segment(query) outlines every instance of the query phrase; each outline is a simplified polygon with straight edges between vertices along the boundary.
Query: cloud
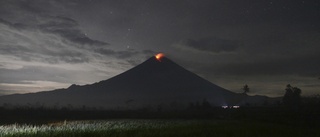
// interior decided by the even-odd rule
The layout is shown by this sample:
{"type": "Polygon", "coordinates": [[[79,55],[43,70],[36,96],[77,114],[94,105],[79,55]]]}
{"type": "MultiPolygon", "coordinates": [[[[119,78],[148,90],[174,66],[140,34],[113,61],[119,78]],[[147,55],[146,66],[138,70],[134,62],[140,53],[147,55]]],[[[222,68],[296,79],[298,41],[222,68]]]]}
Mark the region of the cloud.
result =
{"type": "Polygon", "coordinates": [[[36,61],[52,63],[60,63],[61,61],[69,63],[78,63],[87,62],[90,58],[82,51],[87,50],[84,48],[80,49],[76,43],[68,41],[68,40],[61,36],[43,32],[38,29],[34,29],[30,27],[22,29],[21,28],[17,29],[14,24],[8,24],[10,25],[0,23],[1,29],[0,37],[1,41],[0,53],[3,55],[18,57],[20,59],[24,61],[36,61]]]}
{"type": "Polygon", "coordinates": [[[80,29],[79,31],[78,24],[75,20],[74,20],[70,18],[58,16],[48,16],[47,18],[46,16],[46,21],[36,26],[39,28],[39,29],[45,32],[51,33],[62,36],[63,37],[68,40],[76,43],[82,45],[87,45],[99,47],[100,46],[108,45],[110,44],[102,41],[94,40],[93,40],[86,36],[86,34],[82,33],[80,29]]]}
{"type": "Polygon", "coordinates": [[[205,67],[199,68],[201,70],[206,74],[222,75],[247,76],[266,75],[265,76],[275,75],[280,77],[286,75],[293,75],[302,76],[315,77],[319,76],[320,64],[316,62],[320,62],[320,56],[312,55],[308,56],[295,57],[285,58],[272,58],[268,59],[268,58],[264,59],[257,57],[257,60],[251,60],[247,59],[243,61],[239,55],[239,61],[229,62],[215,62],[205,67]]]}
{"type": "Polygon", "coordinates": [[[88,84],[109,78],[126,70],[133,66],[132,62],[141,62],[147,55],[151,56],[149,52],[141,51],[137,51],[133,49],[117,50],[108,42],[92,39],[82,30],[78,22],[74,19],[63,15],[64,7],[59,5],[59,2],[53,1],[9,1],[5,0],[0,2],[0,90],[0,94],[17,93],[32,91],[41,91],[56,88],[66,87],[71,84],[88,84]]]}
{"type": "MultiPolygon", "coordinates": [[[[80,28],[78,22],[71,18],[64,16],[65,7],[61,5],[62,3],[55,1],[9,1],[5,0],[1,2],[0,23],[7,25],[9,29],[13,29],[17,31],[26,31],[37,32],[40,34],[51,34],[55,36],[60,37],[60,41],[70,45],[71,46],[75,46],[78,48],[88,49],[105,48],[109,43],[102,41],[94,40],[88,37],[80,28]],[[58,13],[56,8],[60,8],[58,13]]],[[[42,39],[41,38],[36,39],[42,39]]]]}
{"type": "Polygon", "coordinates": [[[69,86],[69,84],[56,82],[48,81],[23,81],[19,83],[0,83],[0,95],[2,94],[6,94],[11,93],[9,94],[20,93],[26,93],[35,92],[52,90],[58,88],[65,88],[69,86]]]}
{"type": "Polygon", "coordinates": [[[13,56],[20,57],[21,60],[28,61],[41,61],[51,63],[60,63],[61,61],[69,63],[82,63],[90,61],[91,58],[106,56],[122,59],[129,58],[141,54],[151,54],[144,51],[141,52],[129,49],[120,51],[118,51],[111,49],[108,43],[101,41],[91,39],[81,32],[81,30],[77,26],[77,22],[69,18],[56,16],[52,16],[43,18],[40,25],[36,24],[30,25],[19,23],[12,23],[3,19],[0,19],[0,24],[3,30],[0,45],[4,45],[0,49],[0,53],[13,56]]]}
{"type": "MultiPolygon", "coordinates": [[[[134,56],[143,56],[147,55],[151,56],[149,52],[142,51],[138,51],[130,49],[119,51],[114,50],[110,48],[107,43],[91,39],[85,36],[81,37],[77,37],[82,35],[81,30],[77,29],[76,26],[71,25],[67,28],[60,27],[69,25],[58,25],[59,27],[55,25],[48,25],[40,27],[33,27],[26,25],[18,25],[24,27],[18,27],[13,23],[2,19],[0,23],[2,32],[1,30],[0,54],[8,56],[13,57],[20,60],[30,62],[40,62],[53,64],[70,63],[87,63],[93,61],[99,60],[103,60],[107,58],[112,58],[116,60],[128,59],[134,56]],[[74,28],[70,30],[70,26],[73,26],[74,28]],[[52,30],[59,30],[58,32],[52,30]],[[50,28],[50,31],[47,29],[50,28]]],[[[74,23],[59,23],[62,24],[77,24],[71,20],[67,20],[66,22],[70,21],[74,23]]],[[[65,19],[59,21],[60,22],[64,22],[65,19]]]]}
{"type": "Polygon", "coordinates": [[[235,52],[241,45],[240,41],[232,40],[221,39],[216,37],[211,37],[213,38],[204,38],[197,40],[191,39],[187,39],[184,43],[184,45],[190,48],[200,51],[216,53],[227,52],[235,52]]]}

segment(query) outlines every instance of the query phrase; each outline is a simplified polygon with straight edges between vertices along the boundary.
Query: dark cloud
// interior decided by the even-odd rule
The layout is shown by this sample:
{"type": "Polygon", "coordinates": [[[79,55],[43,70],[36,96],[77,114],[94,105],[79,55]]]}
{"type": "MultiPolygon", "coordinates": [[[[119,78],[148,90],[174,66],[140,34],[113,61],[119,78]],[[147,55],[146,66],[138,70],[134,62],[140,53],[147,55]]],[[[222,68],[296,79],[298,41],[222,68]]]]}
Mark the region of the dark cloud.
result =
{"type": "MultiPolygon", "coordinates": [[[[85,50],[90,51],[104,55],[111,56],[118,58],[128,58],[135,54],[142,54],[130,51],[116,51],[108,48],[109,43],[101,41],[91,39],[84,33],[79,29],[78,23],[74,20],[70,18],[60,16],[52,15],[40,15],[37,17],[39,21],[26,24],[22,23],[12,23],[9,21],[0,18],[0,23],[4,24],[12,31],[18,31],[35,32],[40,34],[52,34],[61,37],[61,39],[54,40],[52,36],[43,38],[43,43],[36,43],[39,44],[44,44],[49,46],[39,45],[17,45],[0,43],[2,45],[3,45],[0,49],[0,53],[9,55],[13,55],[25,61],[39,61],[51,63],[55,64],[60,62],[73,63],[80,63],[87,62],[91,59],[82,51],[69,50],[68,47],[72,47],[85,50]],[[67,50],[60,50],[65,49],[67,50]]],[[[31,38],[22,34],[15,38],[19,40],[20,37],[29,44],[36,44],[33,41],[40,38],[31,38]]],[[[25,10],[31,10],[27,6],[25,10]]],[[[33,12],[34,10],[30,11],[33,12]]]]}
{"type": "Polygon", "coordinates": [[[2,5],[3,9],[0,15],[3,15],[0,21],[17,29],[29,29],[38,30],[49,33],[55,34],[61,36],[67,40],[74,42],[81,45],[99,46],[108,45],[108,43],[102,41],[94,40],[86,36],[86,34],[82,32],[79,28],[78,22],[71,18],[63,16],[61,16],[59,12],[55,13],[49,10],[55,9],[59,2],[51,1],[43,2],[45,1],[8,1],[4,0],[6,1],[2,1],[2,5]],[[24,15],[18,15],[22,13],[24,15]],[[26,21],[20,21],[24,19],[26,21]]]}
{"type": "Polygon", "coordinates": [[[110,45],[107,43],[102,41],[94,40],[91,39],[85,36],[83,37],[70,38],[71,41],[84,45],[86,44],[91,45],[101,46],[106,45],[110,45]]]}
{"type": "Polygon", "coordinates": [[[296,57],[287,59],[267,60],[263,60],[255,62],[236,62],[231,64],[219,65],[216,66],[206,71],[211,71],[209,72],[214,73],[217,75],[228,75],[247,76],[264,75],[266,76],[271,75],[271,76],[278,75],[276,76],[292,75],[301,76],[316,77],[319,75],[320,65],[318,62],[320,62],[320,56],[309,56],[307,57],[296,57]]]}
{"type": "Polygon", "coordinates": [[[37,2],[33,1],[32,1],[16,0],[16,1],[4,0],[4,2],[6,1],[8,5],[9,4],[13,4],[18,8],[24,11],[27,11],[31,13],[38,14],[42,12],[46,11],[45,7],[42,6],[45,6],[44,3],[38,0],[37,2]]]}
{"type": "Polygon", "coordinates": [[[1,18],[0,19],[0,23],[10,26],[11,26],[11,23],[1,18]]]}
{"type": "MultiPolygon", "coordinates": [[[[134,50],[129,51],[129,50],[118,51],[108,48],[109,43],[97,40],[93,40],[80,30],[78,22],[71,18],[55,15],[51,15],[50,16],[48,12],[46,15],[42,15],[42,14],[37,17],[39,21],[26,24],[22,23],[12,23],[3,19],[0,20],[0,22],[6,25],[12,29],[19,31],[39,31],[46,34],[53,34],[61,37],[63,39],[59,40],[70,47],[74,46],[74,47],[101,54],[101,55],[112,56],[120,59],[129,58],[136,55],[143,54],[150,54],[150,53],[134,51],[134,50]]],[[[43,61],[51,63],[58,63],[61,61],[69,63],[80,63],[87,62],[91,59],[83,53],[67,50],[60,50],[59,52],[55,52],[49,49],[53,46],[58,46],[55,48],[64,48],[58,45],[59,41],[53,43],[42,43],[45,44],[51,44],[51,47],[41,46],[36,50],[32,47],[27,48],[23,46],[17,45],[11,45],[5,48],[2,48],[0,52],[6,54],[15,55],[26,61],[33,61],[37,58],[43,61]],[[40,55],[43,54],[44,56],[40,55]]],[[[24,11],[25,10],[31,10],[31,8],[25,7],[24,11]]],[[[31,12],[35,11],[33,8],[31,12]]]]}
{"type": "Polygon", "coordinates": [[[94,49],[94,52],[96,52],[103,55],[114,55],[117,53],[113,50],[109,49],[94,49]]]}
{"type": "Polygon", "coordinates": [[[205,38],[197,40],[189,39],[186,40],[185,45],[185,46],[198,50],[203,51],[216,53],[227,52],[234,52],[242,45],[241,42],[234,40],[230,40],[222,39],[214,37],[212,38],[205,38]]]}
{"type": "Polygon", "coordinates": [[[100,41],[91,39],[84,35],[77,27],[77,22],[71,19],[63,17],[56,17],[50,16],[50,21],[46,17],[43,22],[47,22],[41,24],[34,27],[27,25],[22,24],[18,26],[8,21],[2,19],[1,23],[7,26],[10,31],[20,31],[33,32],[38,31],[39,35],[53,34],[55,36],[45,37],[41,39],[42,43],[33,43],[34,40],[38,41],[39,37],[35,38],[31,38],[29,36],[20,35],[14,39],[22,40],[28,42],[27,45],[18,45],[6,44],[2,43],[3,46],[0,48],[0,52],[4,55],[13,55],[20,58],[21,60],[30,62],[35,61],[46,62],[51,64],[55,64],[63,62],[70,63],[80,63],[89,62],[91,58],[96,58],[94,57],[89,57],[86,52],[91,52],[100,54],[104,56],[109,56],[121,59],[129,58],[133,56],[143,55],[146,54],[150,54],[150,52],[142,51],[128,50],[118,51],[110,49],[109,48],[107,43],[100,41]],[[54,40],[56,39],[55,35],[61,37],[61,39],[54,40]],[[34,44],[36,45],[29,45],[34,44]]]}
{"type": "Polygon", "coordinates": [[[78,44],[83,45],[97,46],[110,45],[107,43],[102,41],[94,40],[91,39],[84,34],[78,27],[78,23],[74,20],[70,18],[58,16],[49,16],[51,17],[46,17],[47,21],[38,25],[39,29],[45,32],[56,34],[61,36],[69,40],[78,44]]]}

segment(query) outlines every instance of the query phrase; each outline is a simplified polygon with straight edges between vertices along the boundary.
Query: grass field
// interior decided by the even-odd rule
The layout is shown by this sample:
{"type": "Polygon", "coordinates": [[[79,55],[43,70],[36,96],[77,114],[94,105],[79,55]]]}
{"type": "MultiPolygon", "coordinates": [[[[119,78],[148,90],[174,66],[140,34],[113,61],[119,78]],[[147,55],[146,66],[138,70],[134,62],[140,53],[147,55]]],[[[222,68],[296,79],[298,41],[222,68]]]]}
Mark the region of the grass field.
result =
{"type": "Polygon", "coordinates": [[[0,126],[0,136],[3,137],[148,137],[213,137],[290,137],[320,137],[319,127],[295,126],[281,124],[277,124],[265,122],[249,121],[225,120],[152,120],[122,119],[120,120],[105,120],[83,121],[65,121],[36,125],[19,124],[3,125],[0,126]]]}
{"type": "Polygon", "coordinates": [[[0,137],[320,137],[320,110],[318,106],[316,107],[302,107],[298,109],[290,109],[282,107],[244,107],[240,109],[230,109],[214,108],[206,110],[193,110],[160,112],[146,111],[94,111],[72,110],[57,110],[35,109],[0,109],[0,137]]]}

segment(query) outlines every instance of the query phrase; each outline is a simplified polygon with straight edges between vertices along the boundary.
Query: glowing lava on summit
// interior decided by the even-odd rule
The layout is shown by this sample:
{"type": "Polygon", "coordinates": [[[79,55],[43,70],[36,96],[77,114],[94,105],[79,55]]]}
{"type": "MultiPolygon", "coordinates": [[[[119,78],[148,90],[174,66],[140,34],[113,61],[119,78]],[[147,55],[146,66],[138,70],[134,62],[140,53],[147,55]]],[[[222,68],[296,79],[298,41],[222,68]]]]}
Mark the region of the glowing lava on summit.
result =
{"type": "Polygon", "coordinates": [[[161,61],[161,60],[164,56],[164,54],[162,53],[157,53],[159,54],[155,55],[155,57],[160,63],[161,61]]]}

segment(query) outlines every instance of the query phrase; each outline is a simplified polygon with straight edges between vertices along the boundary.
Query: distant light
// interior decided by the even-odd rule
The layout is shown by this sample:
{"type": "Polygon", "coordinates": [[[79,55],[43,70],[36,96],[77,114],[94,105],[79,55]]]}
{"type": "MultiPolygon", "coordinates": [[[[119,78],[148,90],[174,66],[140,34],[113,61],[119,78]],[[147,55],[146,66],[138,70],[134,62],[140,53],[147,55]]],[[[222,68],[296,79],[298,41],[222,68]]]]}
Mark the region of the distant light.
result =
{"type": "Polygon", "coordinates": [[[225,106],[220,106],[224,109],[229,109],[227,108],[232,109],[237,109],[241,107],[236,105],[235,106],[231,106],[223,105],[225,106]]]}
{"type": "Polygon", "coordinates": [[[232,108],[236,108],[236,109],[241,107],[239,106],[232,106],[232,108]]]}
{"type": "Polygon", "coordinates": [[[157,53],[159,54],[155,55],[156,59],[160,62],[161,62],[161,58],[165,57],[164,56],[164,54],[162,53],[157,53]]]}

